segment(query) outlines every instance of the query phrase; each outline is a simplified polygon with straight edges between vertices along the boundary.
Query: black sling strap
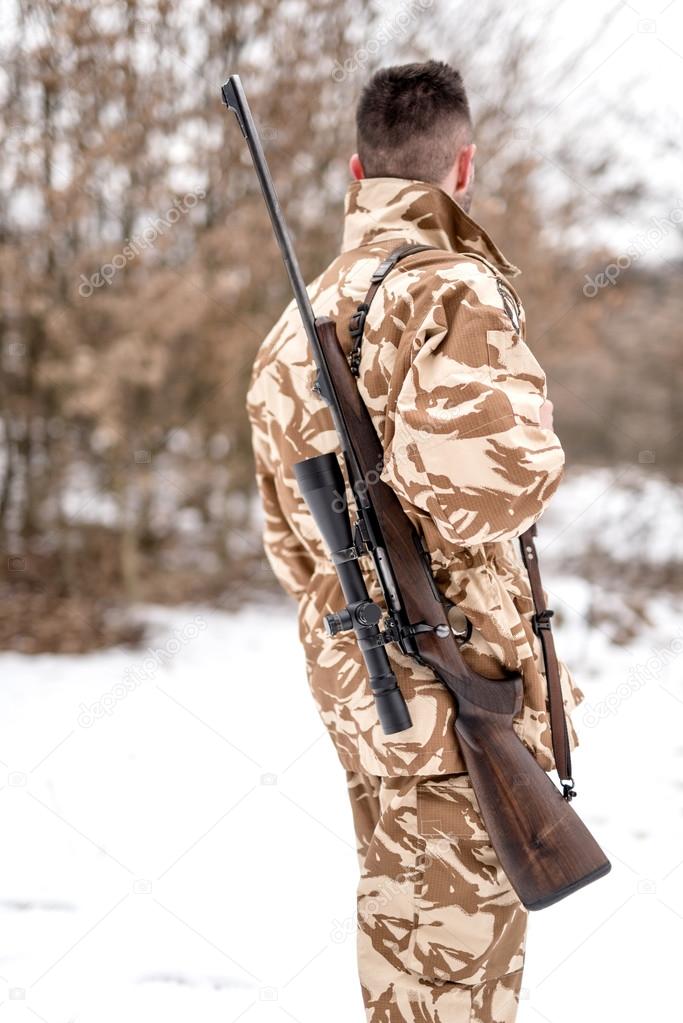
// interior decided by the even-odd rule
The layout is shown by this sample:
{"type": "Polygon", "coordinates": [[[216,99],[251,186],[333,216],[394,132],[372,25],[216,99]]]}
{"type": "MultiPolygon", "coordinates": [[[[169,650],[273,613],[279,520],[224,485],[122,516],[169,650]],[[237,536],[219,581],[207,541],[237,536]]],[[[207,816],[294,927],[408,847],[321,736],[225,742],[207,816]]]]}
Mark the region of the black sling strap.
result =
{"type": "MultiPolygon", "coordinates": [[[[560,672],[550,621],[554,612],[546,607],[534,538],[537,526],[533,525],[519,537],[522,557],[528,576],[534,605],[533,628],[540,641],[546,676],[551,736],[555,763],[563,788],[564,797],[569,800],[575,795],[572,774],[569,737],[561,687],[560,672]]],[[[387,276],[401,260],[411,254],[437,248],[429,245],[412,243],[397,247],[378,266],[371,276],[371,283],[367,294],[350,319],[349,329],[353,344],[349,354],[349,365],[354,376],[358,377],[365,324],[370,305],[376,293],[387,276]]]]}
{"type": "Polygon", "coordinates": [[[381,262],[371,276],[371,284],[363,302],[358,305],[356,312],[351,316],[349,328],[353,343],[349,356],[349,365],[354,376],[358,377],[366,316],[373,298],[386,277],[389,273],[404,257],[417,252],[434,249],[434,246],[414,243],[401,246],[392,251],[388,257],[381,262]]]}

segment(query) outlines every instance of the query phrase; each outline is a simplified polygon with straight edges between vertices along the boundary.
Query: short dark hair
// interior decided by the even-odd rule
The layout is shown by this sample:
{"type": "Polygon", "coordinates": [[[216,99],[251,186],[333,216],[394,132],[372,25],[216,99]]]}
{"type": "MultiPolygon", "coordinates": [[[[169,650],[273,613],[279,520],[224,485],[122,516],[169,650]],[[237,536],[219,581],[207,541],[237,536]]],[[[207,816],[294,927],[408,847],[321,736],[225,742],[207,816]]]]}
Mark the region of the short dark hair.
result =
{"type": "Polygon", "coordinates": [[[366,177],[400,177],[439,183],[447,174],[459,148],[471,141],[472,125],[468,101],[460,73],[444,62],[429,61],[383,68],[377,71],[363,89],[356,112],[358,154],[366,177]]]}

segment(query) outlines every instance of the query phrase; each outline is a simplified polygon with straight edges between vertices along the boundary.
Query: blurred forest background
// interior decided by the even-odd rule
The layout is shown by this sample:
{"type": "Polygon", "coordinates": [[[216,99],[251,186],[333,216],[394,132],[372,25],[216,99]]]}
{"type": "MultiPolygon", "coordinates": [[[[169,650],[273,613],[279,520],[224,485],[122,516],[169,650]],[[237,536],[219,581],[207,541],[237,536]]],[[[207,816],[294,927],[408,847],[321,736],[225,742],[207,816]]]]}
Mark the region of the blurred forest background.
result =
{"type": "MultiPolygon", "coordinates": [[[[242,74],[307,280],[313,278],[338,250],[348,157],[354,147],[353,105],[369,72],[381,64],[440,57],[460,67],[471,97],[479,146],[474,214],[524,274],[517,285],[526,304],[531,346],[545,368],[569,465],[637,466],[679,483],[683,406],[683,349],[680,343],[681,199],[661,191],[651,168],[677,148],[679,127],[650,115],[640,125],[628,88],[609,114],[612,132],[605,131],[602,110],[574,104],[567,82],[596,66],[595,50],[615,14],[607,9],[549,67],[537,18],[500,0],[475,5],[421,0],[398,4],[329,0],[182,3],[144,0],[26,0],[2,5],[0,97],[0,527],[2,533],[0,647],[74,652],[137,638],[124,612],[135,602],[210,601],[230,609],[272,584],[261,553],[244,398],[255,348],[291,297],[241,134],[220,102],[219,86],[231,71],[242,74]],[[619,125],[647,140],[648,161],[628,160],[619,125]]],[[[659,564],[657,582],[678,586],[676,566],[659,564]]],[[[638,571],[637,545],[627,563],[638,571]]]]}

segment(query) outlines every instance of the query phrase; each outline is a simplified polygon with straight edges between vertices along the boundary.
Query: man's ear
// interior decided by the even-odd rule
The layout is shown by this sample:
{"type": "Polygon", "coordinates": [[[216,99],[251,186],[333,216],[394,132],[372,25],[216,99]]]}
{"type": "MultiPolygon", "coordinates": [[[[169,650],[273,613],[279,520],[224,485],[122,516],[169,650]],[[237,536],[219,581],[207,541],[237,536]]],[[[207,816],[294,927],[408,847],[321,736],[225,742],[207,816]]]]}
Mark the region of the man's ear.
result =
{"type": "Polygon", "coordinates": [[[355,180],[359,180],[364,179],[365,175],[358,153],[354,153],[350,158],[349,165],[350,172],[355,180]]]}
{"type": "Polygon", "coordinates": [[[474,154],[476,151],[476,147],[472,141],[468,145],[464,145],[458,154],[458,166],[455,187],[456,192],[465,191],[471,180],[474,174],[474,154]]]}
{"type": "Polygon", "coordinates": [[[472,143],[462,148],[458,156],[457,165],[457,171],[455,191],[457,193],[465,192],[471,184],[474,174],[474,161],[476,150],[476,145],[472,143]]]}

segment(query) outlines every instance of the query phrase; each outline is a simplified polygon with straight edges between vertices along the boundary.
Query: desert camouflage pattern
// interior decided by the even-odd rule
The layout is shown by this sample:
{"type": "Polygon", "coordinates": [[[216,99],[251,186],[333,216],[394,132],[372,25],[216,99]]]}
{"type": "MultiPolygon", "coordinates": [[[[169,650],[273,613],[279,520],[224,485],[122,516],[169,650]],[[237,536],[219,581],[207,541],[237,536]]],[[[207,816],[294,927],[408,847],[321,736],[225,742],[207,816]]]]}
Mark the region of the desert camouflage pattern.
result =
{"type": "Polygon", "coordinates": [[[516,1016],[523,967],[527,914],[509,883],[490,844],[468,776],[464,774],[432,777],[373,777],[357,772],[346,772],[358,842],[361,872],[358,894],[358,967],[368,1023],[513,1023],[516,1016]]]}
{"type": "MultiPolygon", "coordinates": [[[[352,183],[347,191],[342,252],[308,288],[315,314],[334,317],[343,348],[351,350],[348,321],[367,291],[372,272],[394,248],[409,241],[437,247],[407,257],[390,273],[374,298],[366,324],[358,384],[383,445],[385,460],[376,470],[395,491],[408,515],[424,536],[438,588],[455,606],[454,625],[468,618],[473,632],[462,648],[466,660],[485,676],[501,677],[503,668],[523,674],[525,703],[514,727],[545,769],[553,766],[541,648],[531,626],[532,597],[515,538],[540,517],[562,478],[564,455],[556,434],[540,425],[539,411],[546,395],[545,375],[526,342],[524,311],[510,281],[517,273],[485,233],[447,194],[435,185],[395,178],[375,178],[352,183]]],[[[342,593],[320,537],[295,483],[294,462],[339,448],[329,411],[312,389],[316,375],[296,306],[292,301],[263,343],[256,358],[248,399],[258,483],[264,510],[264,540],[267,556],[280,583],[298,601],[298,620],[312,693],[346,770],[388,777],[452,774],[466,770],[453,731],[454,702],[429,669],[418,666],[392,647],[387,648],[414,722],[410,730],[388,737],[381,732],[361,657],[352,635],[325,636],[322,616],[343,606],[342,593]]],[[[560,665],[565,706],[569,713],[581,697],[564,665],[560,665]]],[[[382,600],[369,564],[365,573],[372,597],[382,600]]]]}

